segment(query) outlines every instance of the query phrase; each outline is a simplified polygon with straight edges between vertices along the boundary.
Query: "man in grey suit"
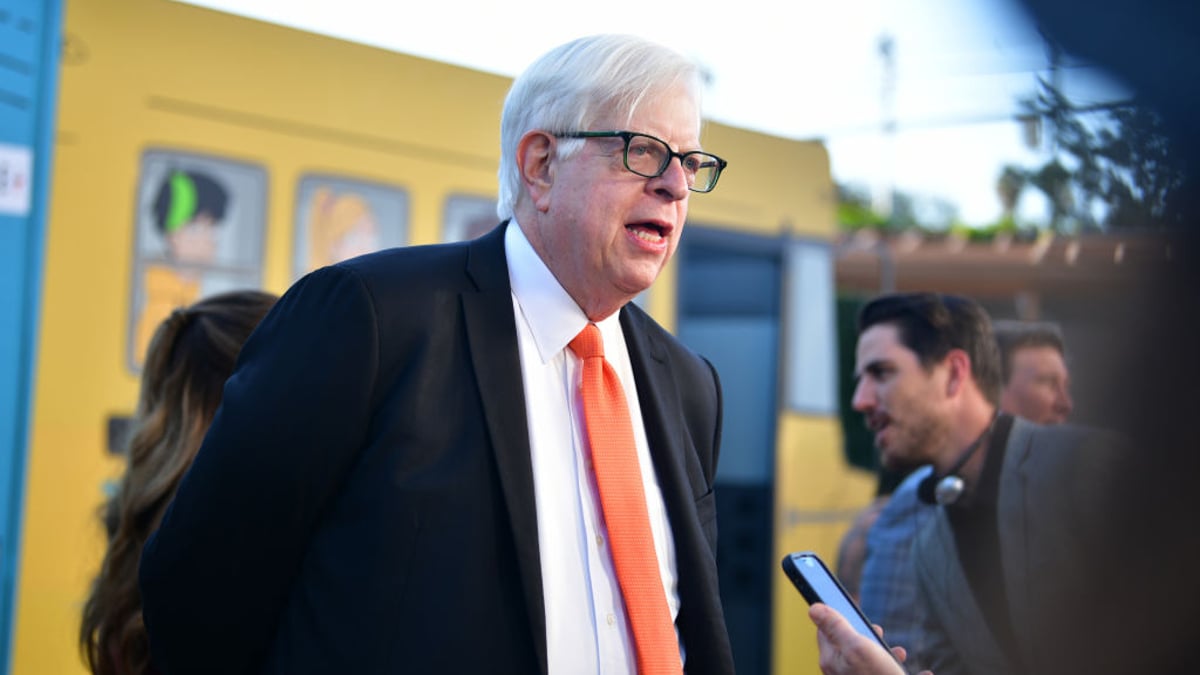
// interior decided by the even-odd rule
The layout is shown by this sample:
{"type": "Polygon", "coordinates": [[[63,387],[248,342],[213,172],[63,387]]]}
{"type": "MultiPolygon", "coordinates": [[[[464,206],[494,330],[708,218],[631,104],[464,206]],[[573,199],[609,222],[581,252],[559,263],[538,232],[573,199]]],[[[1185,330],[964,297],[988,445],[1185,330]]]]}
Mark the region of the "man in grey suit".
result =
{"type": "Polygon", "coordinates": [[[912,551],[918,589],[919,641],[910,647],[909,667],[930,668],[938,675],[970,674],[1096,672],[1114,665],[1110,655],[1086,649],[1088,641],[1117,630],[1117,623],[1105,620],[1099,584],[1111,575],[1113,516],[1121,504],[1120,461],[1127,455],[1114,435],[1072,426],[1043,427],[998,411],[1002,371],[989,317],[976,302],[956,296],[921,293],[879,296],[864,307],[860,315],[856,371],[859,378],[852,403],[873,430],[884,464],[929,463],[934,469],[918,490],[924,500],[939,505],[932,519],[920,526],[912,551]]]}
{"type": "MultiPolygon", "coordinates": [[[[860,581],[860,606],[872,620],[887,627],[890,644],[904,646],[913,655],[909,662],[911,671],[917,669],[927,650],[922,643],[926,632],[921,630],[916,605],[918,589],[912,561],[912,542],[924,523],[936,513],[935,504],[921,501],[918,488],[933,469],[925,465],[908,474],[875,512],[877,517],[864,534],[860,581]]],[[[999,349],[1003,384],[999,400],[999,410],[1028,421],[1046,425],[1064,423],[1073,407],[1069,391],[1070,376],[1066,363],[1063,339],[1055,326],[1047,323],[1020,321],[995,321],[993,327],[996,342],[999,349]]]]}

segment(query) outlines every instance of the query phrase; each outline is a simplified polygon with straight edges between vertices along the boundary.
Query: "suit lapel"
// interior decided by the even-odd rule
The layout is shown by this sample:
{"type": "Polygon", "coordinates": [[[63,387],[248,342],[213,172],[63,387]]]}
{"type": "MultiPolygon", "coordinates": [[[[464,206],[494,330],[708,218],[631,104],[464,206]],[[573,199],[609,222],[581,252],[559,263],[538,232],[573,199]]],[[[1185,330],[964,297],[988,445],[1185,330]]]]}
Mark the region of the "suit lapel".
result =
{"type": "Polygon", "coordinates": [[[519,353],[504,243],[505,223],[470,245],[466,272],[476,286],[476,292],[464,292],[461,297],[472,364],[479,385],[484,413],[512,526],[512,535],[518,559],[534,643],[543,673],[547,670],[546,626],[539,552],[533,475],[519,353]]]}
{"type": "Polygon", "coordinates": [[[958,653],[951,661],[959,660],[973,665],[982,673],[1009,673],[1002,650],[990,632],[982,611],[968,582],[959,559],[953,533],[944,506],[938,506],[934,518],[921,529],[914,552],[921,585],[929,587],[921,591],[938,624],[958,653]],[[932,594],[928,589],[936,589],[932,594]]]}
{"type": "Polygon", "coordinates": [[[1045,514],[1044,510],[1031,503],[1029,491],[1031,448],[1032,438],[1030,434],[1031,427],[1023,420],[1016,418],[1006,440],[1004,463],[997,497],[998,531],[1003,572],[1011,623],[1024,664],[1031,664],[1033,655],[1028,649],[1034,642],[1029,629],[1036,624],[1028,613],[1038,606],[1033,585],[1036,580],[1029,573],[1033,553],[1027,545],[1031,537],[1030,524],[1026,519],[1032,514],[1045,514]]]}
{"type": "MultiPolygon", "coordinates": [[[[934,611],[942,627],[963,656],[963,660],[978,667],[979,672],[990,673],[1022,672],[1013,668],[1011,657],[988,629],[989,625],[966,576],[946,509],[939,506],[933,521],[921,530],[913,554],[922,583],[941,591],[926,595],[926,600],[935,604],[934,611]]],[[[1018,419],[1005,437],[1006,443],[996,508],[1001,560],[999,573],[1004,576],[1006,601],[1020,652],[1017,657],[1028,663],[1026,620],[1028,589],[1024,582],[1026,569],[1025,560],[1023,508],[1024,498],[1024,478],[1016,478],[1027,454],[1022,424],[1018,419]]]]}
{"type": "Polygon", "coordinates": [[[682,445],[681,404],[678,391],[671,375],[665,351],[643,327],[645,319],[636,308],[626,307],[621,310],[620,318],[635,379],[639,405],[652,458],[672,523],[681,522],[678,501],[683,495],[690,495],[690,490],[683,479],[686,475],[684,468],[680,463],[683,458],[682,445]]]}
{"type": "Polygon", "coordinates": [[[690,673],[731,672],[733,667],[719,597],[714,555],[701,523],[697,499],[712,496],[705,492],[711,485],[702,466],[697,446],[689,435],[681,388],[689,379],[676,371],[657,327],[651,328],[652,321],[637,306],[627,305],[622,311],[621,320],[635,380],[646,436],[676,549],[677,575],[680,606],[677,625],[688,655],[686,671],[690,673]]]}
{"type": "Polygon", "coordinates": [[[664,348],[644,326],[648,319],[638,308],[627,305],[621,312],[620,317],[636,385],[638,400],[649,449],[676,547],[680,596],[684,607],[693,606],[695,601],[686,596],[697,589],[683,582],[693,577],[693,570],[685,568],[698,558],[701,534],[698,529],[694,505],[696,497],[688,480],[687,461],[694,461],[694,453],[686,452],[687,444],[682,419],[682,404],[676,381],[671,372],[670,363],[664,348]]]}

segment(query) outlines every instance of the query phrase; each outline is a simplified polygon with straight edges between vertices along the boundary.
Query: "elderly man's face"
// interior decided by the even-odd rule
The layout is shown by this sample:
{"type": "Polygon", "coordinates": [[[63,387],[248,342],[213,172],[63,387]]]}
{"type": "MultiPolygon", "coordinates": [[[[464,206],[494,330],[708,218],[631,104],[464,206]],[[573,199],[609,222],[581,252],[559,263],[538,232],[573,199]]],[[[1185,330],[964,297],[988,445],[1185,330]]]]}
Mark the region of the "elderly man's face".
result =
{"type": "Polygon", "coordinates": [[[1055,347],[1045,346],[1019,348],[1012,353],[1011,375],[1002,392],[1001,410],[1041,424],[1059,424],[1065,422],[1074,407],[1069,392],[1069,375],[1062,355],[1055,347]]]}
{"type": "MultiPolygon", "coordinates": [[[[662,176],[647,179],[624,168],[624,141],[619,138],[589,138],[580,151],[565,159],[553,160],[553,183],[539,209],[545,213],[529,236],[560,283],[592,319],[599,319],[620,307],[653,283],[676,249],[683,229],[690,195],[680,161],[673,159],[662,176]]],[[[666,141],[676,152],[699,149],[699,116],[694,99],[683,89],[660,92],[640,105],[632,120],[604,116],[584,131],[628,130],[652,135],[666,141]]]]}

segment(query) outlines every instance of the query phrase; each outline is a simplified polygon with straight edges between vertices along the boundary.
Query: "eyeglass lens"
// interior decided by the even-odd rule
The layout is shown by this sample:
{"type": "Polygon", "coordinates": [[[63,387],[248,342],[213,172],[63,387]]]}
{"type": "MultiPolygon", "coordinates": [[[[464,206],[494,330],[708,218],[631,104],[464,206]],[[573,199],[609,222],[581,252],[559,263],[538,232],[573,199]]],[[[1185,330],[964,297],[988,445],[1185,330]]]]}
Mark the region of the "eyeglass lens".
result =
{"type": "MultiPolygon", "coordinates": [[[[642,135],[633,135],[629,140],[626,151],[626,164],[630,170],[646,177],[657,177],[665,171],[672,156],[670,148],[658,139],[642,135]]],[[[689,187],[702,192],[710,189],[715,181],[719,170],[719,163],[716,157],[700,152],[690,152],[683,155],[681,159],[689,187]]]]}

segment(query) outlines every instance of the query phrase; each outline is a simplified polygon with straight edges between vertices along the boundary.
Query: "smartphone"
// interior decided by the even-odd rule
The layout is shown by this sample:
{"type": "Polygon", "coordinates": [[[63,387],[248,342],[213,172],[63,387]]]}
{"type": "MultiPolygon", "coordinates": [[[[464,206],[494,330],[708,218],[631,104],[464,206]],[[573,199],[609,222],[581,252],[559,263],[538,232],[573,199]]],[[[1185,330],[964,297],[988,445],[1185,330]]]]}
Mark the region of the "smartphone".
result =
{"type": "Polygon", "coordinates": [[[870,622],[836,577],[816,554],[811,552],[797,552],[787,555],[782,561],[782,567],[789,578],[809,604],[820,602],[835,610],[848,620],[857,632],[874,640],[891,654],[891,648],[873,629],[870,622]]]}

